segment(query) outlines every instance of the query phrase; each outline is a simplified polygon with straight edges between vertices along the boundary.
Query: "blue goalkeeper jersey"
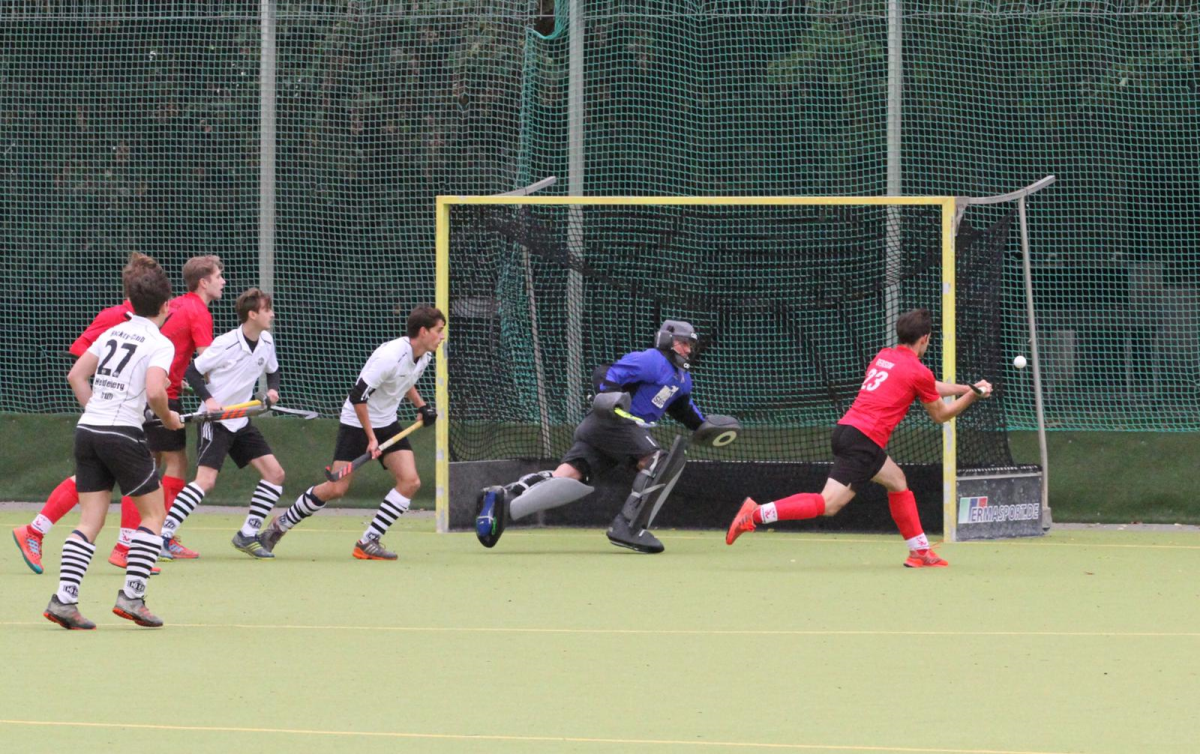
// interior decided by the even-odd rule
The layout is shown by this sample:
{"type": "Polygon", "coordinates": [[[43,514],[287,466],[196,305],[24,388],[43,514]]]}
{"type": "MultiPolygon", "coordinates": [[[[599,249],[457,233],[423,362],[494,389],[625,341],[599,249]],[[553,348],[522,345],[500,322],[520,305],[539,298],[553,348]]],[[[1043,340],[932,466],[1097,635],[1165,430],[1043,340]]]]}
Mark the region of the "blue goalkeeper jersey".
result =
{"type": "Polygon", "coordinates": [[[692,380],[689,372],[674,366],[663,352],[653,349],[628,353],[609,368],[604,381],[609,389],[618,386],[632,395],[631,413],[648,422],[656,422],[677,402],[682,401],[692,409],[701,422],[704,417],[691,401],[692,380]]]}

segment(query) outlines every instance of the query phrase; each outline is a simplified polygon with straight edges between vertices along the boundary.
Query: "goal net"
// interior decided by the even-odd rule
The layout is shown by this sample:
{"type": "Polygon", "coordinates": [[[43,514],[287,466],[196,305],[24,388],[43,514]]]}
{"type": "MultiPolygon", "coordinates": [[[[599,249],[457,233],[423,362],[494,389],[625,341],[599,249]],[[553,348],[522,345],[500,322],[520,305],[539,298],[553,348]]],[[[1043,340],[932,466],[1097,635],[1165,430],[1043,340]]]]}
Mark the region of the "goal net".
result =
{"type": "MultiPolygon", "coordinates": [[[[692,448],[685,472],[656,523],[662,527],[724,527],[745,495],[767,500],[822,487],[830,466],[829,431],[855,398],[867,365],[881,347],[894,344],[894,321],[899,312],[922,306],[934,314],[935,333],[925,361],[942,381],[996,380],[995,399],[978,402],[954,424],[939,427],[917,409],[896,429],[888,453],[904,467],[931,531],[952,513],[957,469],[1000,469],[1014,466],[1005,429],[1001,326],[1003,254],[1013,215],[991,209],[985,229],[971,228],[969,217],[954,231],[954,198],[658,198],[440,197],[438,207],[438,301],[450,317],[449,337],[439,369],[439,401],[450,420],[439,424],[438,510],[440,528],[470,528],[480,487],[511,482],[525,472],[554,467],[590,405],[592,370],[630,351],[649,348],[659,324],[667,318],[690,321],[701,337],[693,362],[694,399],[703,412],[735,415],[746,428],[738,442],[721,449],[692,448]]],[[[615,472],[585,501],[545,513],[541,524],[606,525],[627,495],[632,473],[615,472]]],[[[814,525],[871,530],[893,528],[885,505],[859,504],[814,525]]],[[[653,430],[665,447],[683,428],[667,418],[653,430]]],[[[883,497],[882,488],[863,490],[863,498],[883,497]]]]}

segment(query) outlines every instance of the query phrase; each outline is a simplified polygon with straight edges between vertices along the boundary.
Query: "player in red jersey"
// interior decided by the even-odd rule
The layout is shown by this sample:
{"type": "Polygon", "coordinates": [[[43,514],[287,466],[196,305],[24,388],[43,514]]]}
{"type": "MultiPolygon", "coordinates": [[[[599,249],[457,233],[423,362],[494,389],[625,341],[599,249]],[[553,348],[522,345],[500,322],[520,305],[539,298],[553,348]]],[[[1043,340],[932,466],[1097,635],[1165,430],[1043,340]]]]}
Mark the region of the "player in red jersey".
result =
{"type": "Polygon", "coordinates": [[[910,550],[905,567],[943,567],[949,564],[932,551],[921,524],[915,500],[903,472],[884,450],[894,429],[906,415],[915,397],[934,421],[942,424],[957,416],[980,397],[990,397],[992,387],[988,381],[979,381],[973,386],[941,383],[920,360],[929,347],[933,321],[928,309],[915,309],[902,314],[895,323],[899,345],[881,350],[870,365],[856,400],[835,427],[831,438],[835,461],[822,493],[800,493],[761,506],[747,497],[729,529],[725,540],[730,546],[744,532],[754,531],[758,524],[834,515],[853,499],[859,487],[871,480],[887,488],[890,512],[910,550]],[[942,397],[958,396],[953,403],[943,403],[942,397]]]}
{"type": "MultiPolygon", "coordinates": [[[[13,535],[26,563],[37,574],[43,573],[41,558],[43,536],[79,502],[74,475],[63,480],[53,491],[45,504],[31,523],[14,528],[13,535]]],[[[130,302],[127,297],[120,305],[107,308],[98,313],[92,322],[70,347],[69,352],[77,358],[83,355],[99,336],[112,327],[123,323],[134,313],[130,302]]],[[[158,263],[153,258],[134,252],[122,272],[123,286],[128,297],[128,282],[131,277],[148,269],[159,268],[158,263]]],[[[136,512],[132,499],[124,504],[136,512]]]]}
{"type": "MultiPolygon", "coordinates": [[[[161,328],[161,333],[171,341],[175,348],[175,355],[168,376],[168,402],[171,410],[182,413],[181,388],[187,368],[194,356],[202,353],[213,342],[213,320],[208,305],[221,297],[225,284],[222,261],[215,255],[192,257],[183,267],[183,278],[189,293],[171,300],[171,315],[161,328]]],[[[162,482],[166,507],[168,511],[179,493],[186,485],[187,463],[185,429],[169,430],[164,427],[151,425],[145,431],[147,445],[158,457],[163,467],[162,482]]],[[[138,521],[123,518],[121,537],[109,560],[115,564],[127,555],[129,539],[138,526],[138,521]]],[[[164,542],[161,558],[166,559],[194,559],[199,554],[182,546],[175,537],[164,542]]],[[[221,410],[216,401],[210,399],[204,403],[209,410],[221,410]]]]}
{"type": "MultiPolygon", "coordinates": [[[[212,319],[207,307],[210,302],[220,298],[225,284],[222,263],[216,255],[191,258],[184,266],[183,275],[190,293],[171,300],[169,317],[160,331],[175,345],[176,353],[169,375],[168,399],[173,411],[181,413],[180,388],[184,373],[193,355],[202,352],[212,340],[212,319]]],[[[36,573],[42,573],[41,554],[43,536],[79,502],[74,476],[70,476],[57,486],[32,522],[14,529],[13,535],[27,564],[36,573]]],[[[163,485],[167,508],[186,483],[186,432],[146,428],[147,443],[164,467],[163,485]]],[[[69,349],[77,358],[106,330],[125,321],[133,311],[127,299],[122,304],[102,310],[69,349]]],[[[125,569],[130,540],[141,521],[136,506],[130,498],[123,496],[121,526],[118,542],[109,557],[109,563],[125,569]]],[[[157,267],[157,262],[148,256],[134,253],[123,272],[124,279],[148,266],[157,267]]],[[[177,557],[196,557],[194,552],[179,547],[177,557]]],[[[208,406],[217,411],[219,406],[208,406]]]]}

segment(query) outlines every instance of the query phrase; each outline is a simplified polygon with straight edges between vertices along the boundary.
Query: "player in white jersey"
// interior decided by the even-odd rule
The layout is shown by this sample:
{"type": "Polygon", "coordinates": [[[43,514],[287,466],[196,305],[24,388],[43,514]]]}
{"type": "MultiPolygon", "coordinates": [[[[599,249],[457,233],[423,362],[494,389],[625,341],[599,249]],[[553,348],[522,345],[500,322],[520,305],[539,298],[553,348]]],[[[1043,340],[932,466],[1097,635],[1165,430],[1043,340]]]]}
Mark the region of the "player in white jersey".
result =
{"type": "Polygon", "coordinates": [[[144,602],[146,583],[161,546],[160,531],[165,513],[162,486],[142,429],[147,403],[168,429],[181,429],[180,416],[169,408],[167,396],[168,376],[175,348],[159,329],[167,317],[171,288],[163,269],[153,266],[127,279],[127,290],[133,310],[132,318],[105,331],[81,356],[67,378],[84,411],[75,432],[76,483],[80,497],[81,521],[63,545],[59,586],[43,616],[67,629],[95,629],[95,624],[78,613],[80,585],[95,552],[95,539],[103,525],[115,482],[134,501],[141,515],[141,523],[132,538],[124,583],[112,612],[143,626],[160,627],[163,622],[149,611],[144,602]]]}
{"type": "MultiPolygon", "coordinates": [[[[406,324],[407,336],[383,344],[374,351],[364,367],[342,410],[332,469],[336,471],[368,452],[393,474],[395,485],[384,498],[374,518],[352,551],[354,558],[372,560],[395,560],[397,555],[381,546],[381,538],[400,515],[406,512],[420,484],[413,451],[407,437],[380,452],[380,443],[402,431],[397,412],[401,399],[407,399],[415,406],[425,427],[436,422],[436,410],[425,403],[415,386],[444,338],[445,315],[433,306],[418,306],[411,311],[406,324]]],[[[262,546],[271,552],[282,536],[302,520],[314,514],[328,502],[346,495],[353,477],[353,473],[337,481],[328,481],[305,491],[288,510],[275,518],[259,537],[262,546]]]]}
{"type": "MultiPolygon", "coordinates": [[[[231,457],[240,469],[251,464],[262,477],[252,496],[250,512],[241,529],[233,538],[233,546],[253,557],[267,558],[274,557],[260,545],[256,536],[264,520],[281,496],[284,471],[261,432],[247,417],[198,424],[197,469],[195,479],[181,490],[167,515],[162,534],[165,548],[188,516],[214,487],[226,456],[231,457]]],[[[258,288],[250,288],[238,297],[235,307],[241,326],[221,335],[189,365],[186,376],[194,391],[210,411],[252,399],[260,377],[266,374],[268,387],[267,398],[272,403],[279,401],[280,372],[271,328],[274,316],[272,297],[258,288]]]]}

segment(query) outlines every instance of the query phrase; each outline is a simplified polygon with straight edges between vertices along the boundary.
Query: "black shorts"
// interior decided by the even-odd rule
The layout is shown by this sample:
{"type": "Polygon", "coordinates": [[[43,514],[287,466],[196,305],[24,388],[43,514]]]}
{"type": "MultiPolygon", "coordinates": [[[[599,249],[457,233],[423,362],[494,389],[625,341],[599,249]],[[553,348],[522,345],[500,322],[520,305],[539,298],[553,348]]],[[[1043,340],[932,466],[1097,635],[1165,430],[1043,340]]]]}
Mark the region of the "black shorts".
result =
{"type": "MultiPolygon", "coordinates": [[[[351,462],[366,452],[368,441],[365,431],[359,427],[354,427],[343,423],[339,425],[334,456],[334,461],[351,462]]],[[[381,444],[405,429],[399,422],[395,422],[385,427],[374,429],[376,439],[381,444]]],[[[391,453],[403,450],[413,451],[410,440],[406,437],[395,444],[385,449],[378,459],[383,466],[383,459],[391,453]]]]}
{"type": "Polygon", "coordinates": [[[100,492],[111,492],[116,483],[124,495],[135,497],[151,493],[161,487],[155,462],[141,429],[121,426],[109,427],[76,425],[74,446],[76,486],[79,493],[100,492]]]}
{"type": "Polygon", "coordinates": [[[199,424],[197,430],[197,465],[220,470],[226,457],[232,458],[239,468],[243,468],[256,458],[272,455],[272,450],[259,429],[249,422],[236,432],[230,430],[220,423],[214,421],[199,424]]]}
{"type": "MultiPolygon", "coordinates": [[[[186,430],[182,428],[178,430],[170,430],[160,425],[156,424],[144,427],[147,446],[152,452],[181,451],[186,449],[186,430]]],[[[168,405],[171,410],[182,413],[182,399],[168,399],[168,405]]]]}
{"type": "Polygon", "coordinates": [[[634,465],[641,459],[662,449],[646,429],[629,420],[613,418],[603,418],[590,413],[579,425],[574,434],[574,443],[560,461],[576,467],[587,481],[598,477],[617,465],[624,464],[634,465]]]}
{"type": "Polygon", "coordinates": [[[835,459],[829,477],[856,490],[876,476],[883,467],[888,457],[886,451],[854,426],[838,424],[833,431],[831,443],[835,459]]]}

